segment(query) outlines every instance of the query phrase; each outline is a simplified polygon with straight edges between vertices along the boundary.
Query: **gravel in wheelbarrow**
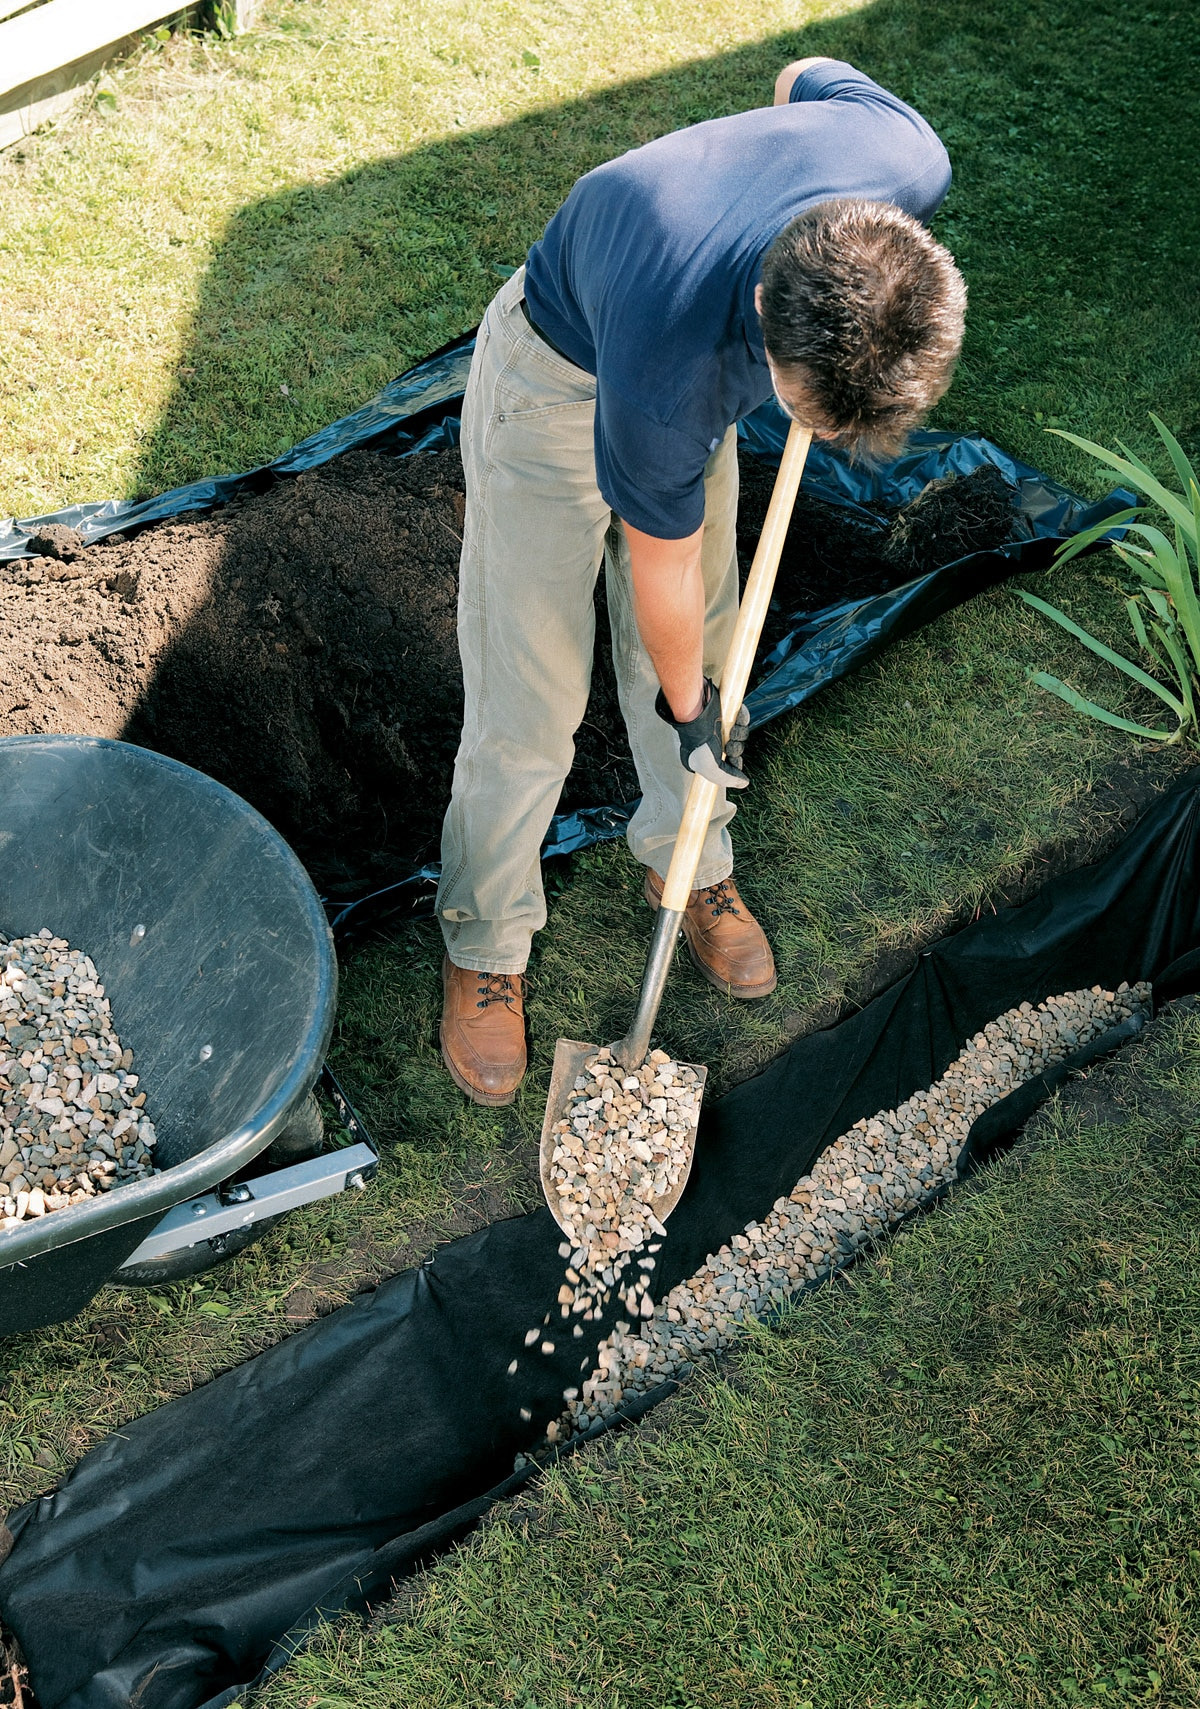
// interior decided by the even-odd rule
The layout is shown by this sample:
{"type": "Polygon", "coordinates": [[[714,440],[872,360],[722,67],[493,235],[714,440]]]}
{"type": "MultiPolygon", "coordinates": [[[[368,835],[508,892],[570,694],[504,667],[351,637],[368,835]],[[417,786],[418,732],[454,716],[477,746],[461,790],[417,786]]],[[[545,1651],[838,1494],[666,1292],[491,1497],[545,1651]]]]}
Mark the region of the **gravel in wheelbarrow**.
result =
{"type": "MultiPolygon", "coordinates": [[[[307,874],[274,829],[243,801],[205,775],[138,747],[94,737],[0,738],[0,848],[20,850],[20,858],[0,861],[0,930],[9,938],[28,938],[52,920],[62,942],[86,946],[121,1022],[121,1041],[65,1023],[97,1068],[94,1096],[103,1130],[100,1071],[121,1086],[127,1048],[153,1101],[158,1172],[91,1194],[41,1217],[15,1218],[0,1230],[0,1336],[64,1319],[80,1309],[172,1208],[227,1181],[284,1133],[306,1102],[325,1057],[336,1001],[336,963],[323,909],[307,874]]],[[[68,1100],[52,1094],[37,1111],[61,1124],[68,1100]]],[[[31,1079],[40,1065],[27,1047],[14,1061],[31,1079]]],[[[96,1133],[97,1170],[108,1159],[96,1133]]]]}

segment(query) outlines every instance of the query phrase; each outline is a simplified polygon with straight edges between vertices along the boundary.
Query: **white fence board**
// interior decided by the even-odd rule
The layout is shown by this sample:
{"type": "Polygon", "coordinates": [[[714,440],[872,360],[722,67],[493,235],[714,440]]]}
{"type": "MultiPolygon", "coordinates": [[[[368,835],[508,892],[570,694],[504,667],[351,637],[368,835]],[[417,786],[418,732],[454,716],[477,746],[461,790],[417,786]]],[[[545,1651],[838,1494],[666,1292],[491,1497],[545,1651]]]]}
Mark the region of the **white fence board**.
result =
{"type": "MultiPolygon", "coordinates": [[[[211,18],[210,0],[49,0],[13,17],[29,0],[0,0],[0,150],[9,146],[70,107],[75,92],[114,57],[136,45],[139,34],[164,21],[211,18]]],[[[236,28],[248,28],[257,10],[259,0],[236,0],[236,28]]]]}
{"type": "Polygon", "coordinates": [[[48,0],[46,4],[0,25],[0,102],[24,88],[111,47],[181,11],[179,0],[78,0],[48,0]]]}

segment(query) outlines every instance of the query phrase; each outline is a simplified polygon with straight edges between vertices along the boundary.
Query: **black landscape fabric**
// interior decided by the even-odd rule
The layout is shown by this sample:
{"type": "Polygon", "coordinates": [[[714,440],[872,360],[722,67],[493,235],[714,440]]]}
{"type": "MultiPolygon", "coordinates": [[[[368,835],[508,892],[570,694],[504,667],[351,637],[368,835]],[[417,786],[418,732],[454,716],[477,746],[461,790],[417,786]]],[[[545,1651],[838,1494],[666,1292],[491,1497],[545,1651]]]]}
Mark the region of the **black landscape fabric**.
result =
{"type": "MultiPolygon", "coordinates": [[[[496,1498],[514,1488],[513,1456],[536,1442],[608,1327],[587,1325],[584,1340],[560,1339],[552,1356],[524,1350],[524,1333],[553,1309],[563,1270],[557,1229],[544,1209],[481,1230],[203,1388],[122,1429],[87,1455],[58,1492],[22,1507],[10,1521],[15,1544],[0,1570],[0,1609],[24,1648],[41,1709],[216,1709],[287,1649],[318,1606],[328,1612],[381,1599],[395,1579],[462,1536],[496,1498]]],[[[1104,863],[1055,880],[1027,905],[984,918],[921,954],[912,971],[854,1016],[796,1043],[760,1076],[704,1107],[692,1179],[662,1245],[656,1277],[665,1292],[793,1186],[819,1152],[859,1118],[895,1105],[939,1077],[967,1039],[1006,1008],[1074,988],[1164,977],[1177,994],[1183,969],[1200,976],[1200,776],[1194,774],[1155,806],[1104,863]]]]}
{"type": "MultiPolygon", "coordinates": [[[[1015,574],[1048,568],[1059,543],[1135,502],[1122,488],[1091,505],[981,436],[924,431],[913,434],[903,457],[880,466],[852,463],[824,444],[813,444],[805,464],[804,493],[841,508],[868,529],[884,530],[881,510],[898,509],[916,499],[929,483],[990,468],[998,471],[1015,494],[1012,538],[997,550],[973,552],[872,597],[791,615],[787,632],[763,660],[747,700],[753,728],[796,707],[939,614],[1015,574]]],[[[475,338],[470,332],[391,381],[370,403],[298,443],[276,460],[253,470],[196,481],[144,500],[87,502],[45,516],[0,522],[0,564],[35,553],[31,540],[50,523],[73,527],[87,546],[118,532],[127,536],[159,521],[204,512],[359,448],[400,456],[457,445],[461,404],[475,338]]],[[[554,819],[544,851],[549,857],[622,834],[636,803],[600,802],[554,819]]],[[[776,464],[789,426],[773,399],[738,424],[739,448],[753,456],[776,464]]],[[[426,907],[431,886],[402,876],[399,886],[363,899],[363,911],[342,925],[356,930],[391,914],[403,916],[426,907]]]]}

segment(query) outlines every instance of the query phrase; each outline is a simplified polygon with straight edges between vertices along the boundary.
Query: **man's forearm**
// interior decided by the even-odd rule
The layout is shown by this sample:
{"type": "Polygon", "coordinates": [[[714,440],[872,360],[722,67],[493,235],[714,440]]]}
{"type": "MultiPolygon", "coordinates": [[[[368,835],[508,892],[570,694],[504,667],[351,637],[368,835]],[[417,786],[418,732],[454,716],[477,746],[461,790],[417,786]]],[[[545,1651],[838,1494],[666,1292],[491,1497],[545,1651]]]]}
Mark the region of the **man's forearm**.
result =
{"type": "Polygon", "coordinates": [[[698,715],[703,703],[703,644],[705,597],[701,557],[702,528],[683,540],[661,540],[624,525],[630,549],[634,611],[640,636],[657,674],[661,687],[676,719],[685,723],[698,715]]]}

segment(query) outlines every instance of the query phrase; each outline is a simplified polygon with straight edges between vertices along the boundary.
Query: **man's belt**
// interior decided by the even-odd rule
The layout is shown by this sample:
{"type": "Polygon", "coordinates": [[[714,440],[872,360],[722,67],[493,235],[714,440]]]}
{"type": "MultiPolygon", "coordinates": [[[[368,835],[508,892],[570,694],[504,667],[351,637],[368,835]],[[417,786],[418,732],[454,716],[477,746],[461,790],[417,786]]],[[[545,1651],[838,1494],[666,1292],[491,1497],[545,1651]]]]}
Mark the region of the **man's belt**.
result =
{"type": "Polygon", "coordinates": [[[520,309],[530,328],[538,338],[563,360],[569,362],[573,366],[578,366],[542,330],[534,320],[529,310],[526,300],[523,296],[519,302],[520,309]]]}

